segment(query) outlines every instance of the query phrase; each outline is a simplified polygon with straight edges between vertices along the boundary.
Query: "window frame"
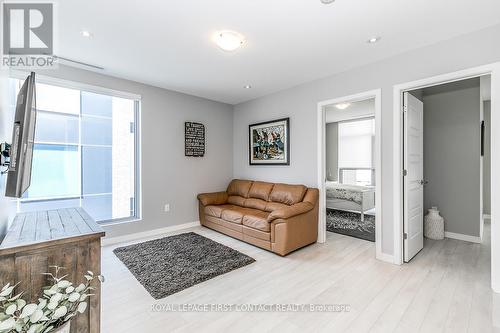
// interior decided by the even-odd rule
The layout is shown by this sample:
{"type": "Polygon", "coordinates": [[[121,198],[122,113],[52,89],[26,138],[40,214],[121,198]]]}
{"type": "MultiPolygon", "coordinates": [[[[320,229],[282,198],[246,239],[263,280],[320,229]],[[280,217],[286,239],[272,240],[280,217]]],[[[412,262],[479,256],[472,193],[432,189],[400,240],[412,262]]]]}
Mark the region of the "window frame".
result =
{"type": "Polygon", "coordinates": [[[375,186],[375,168],[338,168],[339,173],[337,178],[339,182],[339,183],[344,184],[344,176],[343,172],[346,171],[359,171],[357,170],[366,171],[371,171],[370,182],[370,184],[368,185],[362,185],[365,186],[375,186]]]}
{"type": "MultiPolygon", "coordinates": [[[[135,125],[134,130],[134,161],[135,165],[134,194],[134,200],[133,207],[135,214],[128,217],[97,221],[101,225],[109,225],[141,221],[142,219],[142,154],[141,150],[142,146],[141,129],[141,114],[142,96],[138,94],[116,90],[100,86],[43,75],[36,74],[36,83],[46,84],[63,88],[67,88],[92,93],[106,95],[112,97],[130,99],[134,101],[134,121],[135,125]]],[[[47,199],[40,198],[26,199],[16,199],[16,209],[19,213],[20,202],[48,202],[58,200],[83,199],[83,192],[80,196],[74,197],[49,198],[47,199]]],[[[8,79],[24,80],[31,73],[17,70],[12,70],[8,79]]],[[[52,111],[44,110],[47,112],[54,112],[52,111]]]]}

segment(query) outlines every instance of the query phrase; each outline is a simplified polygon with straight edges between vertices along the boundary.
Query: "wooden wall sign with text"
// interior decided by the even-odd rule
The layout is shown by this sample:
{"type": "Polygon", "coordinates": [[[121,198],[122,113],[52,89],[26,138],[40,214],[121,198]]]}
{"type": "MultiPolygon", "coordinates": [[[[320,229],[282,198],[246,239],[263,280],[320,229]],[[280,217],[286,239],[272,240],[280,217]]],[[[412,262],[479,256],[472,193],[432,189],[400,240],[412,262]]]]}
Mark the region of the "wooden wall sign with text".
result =
{"type": "Polygon", "coordinates": [[[192,157],[203,157],[205,153],[205,127],[202,123],[189,122],[185,122],[185,156],[192,157]]]}

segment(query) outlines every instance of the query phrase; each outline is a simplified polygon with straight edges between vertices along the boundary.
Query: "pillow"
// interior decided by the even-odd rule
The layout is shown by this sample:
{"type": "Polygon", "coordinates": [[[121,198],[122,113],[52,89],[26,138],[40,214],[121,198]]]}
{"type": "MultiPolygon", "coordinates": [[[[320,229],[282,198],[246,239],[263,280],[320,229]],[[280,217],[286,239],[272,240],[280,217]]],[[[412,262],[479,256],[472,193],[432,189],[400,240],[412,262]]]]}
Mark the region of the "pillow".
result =
{"type": "Polygon", "coordinates": [[[282,203],[288,205],[292,205],[302,201],[306,192],[307,186],[301,185],[276,184],[275,184],[272,191],[270,195],[270,201],[275,202],[282,203]]]}
{"type": "Polygon", "coordinates": [[[252,185],[252,181],[244,180],[240,180],[234,179],[236,180],[232,180],[228,187],[227,192],[229,196],[240,196],[246,198],[248,198],[248,194],[251,186],[252,185]]]}
{"type": "Polygon", "coordinates": [[[250,189],[249,193],[249,197],[252,198],[260,199],[264,200],[268,202],[269,196],[275,184],[266,182],[254,181],[250,189]]]}

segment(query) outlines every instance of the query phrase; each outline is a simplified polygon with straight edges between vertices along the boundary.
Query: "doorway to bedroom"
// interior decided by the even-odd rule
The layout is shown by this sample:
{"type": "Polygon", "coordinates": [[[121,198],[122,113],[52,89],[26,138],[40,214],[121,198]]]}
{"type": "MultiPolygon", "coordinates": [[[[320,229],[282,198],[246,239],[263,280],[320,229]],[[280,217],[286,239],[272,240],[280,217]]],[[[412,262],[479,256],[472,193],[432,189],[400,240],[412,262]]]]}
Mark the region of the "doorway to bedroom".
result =
{"type": "Polygon", "coordinates": [[[380,163],[380,89],[359,94],[331,100],[319,103],[319,171],[318,186],[320,190],[320,210],[319,237],[320,241],[331,237],[348,236],[362,240],[376,243],[377,258],[384,260],[381,251],[381,228],[380,163]]]}
{"type": "Polygon", "coordinates": [[[334,104],[325,107],[326,119],[325,141],[326,159],[326,178],[325,182],[326,196],[326,231],[332,232],[375,242],[375,218],[376,214],[375,197],[375,186],[376,188],[374,155],[375,141],[375,98],[364,100],[334,104]]]}

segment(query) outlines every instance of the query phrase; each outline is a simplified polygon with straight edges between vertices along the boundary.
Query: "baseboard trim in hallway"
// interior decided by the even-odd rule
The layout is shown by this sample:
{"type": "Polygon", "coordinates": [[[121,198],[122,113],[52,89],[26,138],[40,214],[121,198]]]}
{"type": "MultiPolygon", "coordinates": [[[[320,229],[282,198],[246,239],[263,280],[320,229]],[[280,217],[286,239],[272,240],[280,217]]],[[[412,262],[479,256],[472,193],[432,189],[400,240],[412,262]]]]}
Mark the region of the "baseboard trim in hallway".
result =
{"type": "Polygon", "coordinates": [[[119,243],[132,241],[145,238],[153,237],[185,229],[196,227],[200,225],[199,221],[192,222],[171,226],[163,228],[155,229],[137,233],[126,235],[114,237],[104,237],[102,240],[102,246],[107,246],[119,243]]]}
{"type": "Polygon", "coordinates": [[[482,241],[480,237],[478,237],[467,235],[449,232],[445,232],[445,237],[448,238],[465,241],[476,243],[481,243],[482,241]]]}

